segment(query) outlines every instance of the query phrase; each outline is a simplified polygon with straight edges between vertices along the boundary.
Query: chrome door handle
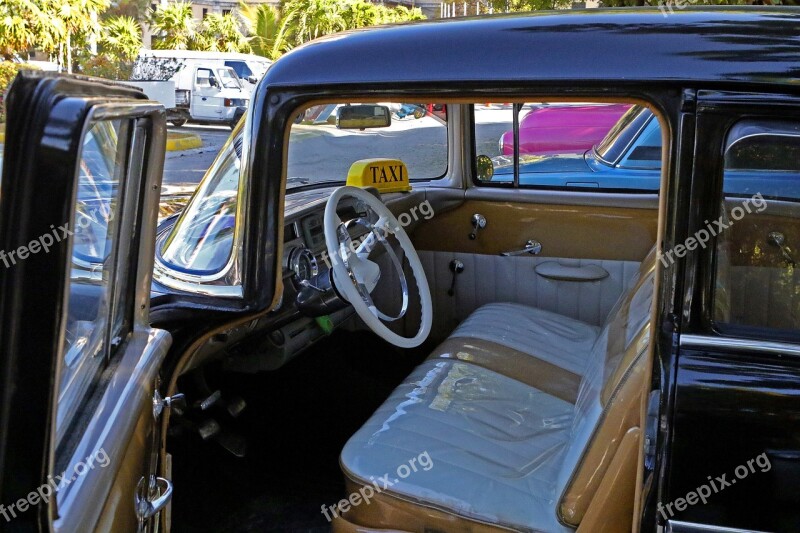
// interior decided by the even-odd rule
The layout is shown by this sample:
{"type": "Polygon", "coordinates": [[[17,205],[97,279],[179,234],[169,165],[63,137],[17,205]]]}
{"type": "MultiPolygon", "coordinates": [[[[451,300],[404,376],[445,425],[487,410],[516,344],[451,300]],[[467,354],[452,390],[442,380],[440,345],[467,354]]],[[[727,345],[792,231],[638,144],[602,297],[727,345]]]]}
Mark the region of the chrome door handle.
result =
{"type": "Polygon", "coordinates": [[[155,481],[154,486],[148,487],[148,478],[142,477],[138,483],[135,496],[135,510],[140,523],[142,524],[160,512],[171,499],[173,488],[172,482],[164,478],[158,477],[153,478],[155,481]]]}
{"type": "Polygon", "coordinates": [[[499,255],[504,256],[517,256],[526,254],[537,255],[541,252],[542,248],[542,244],[538,241],[532,239],[527,241],[525,245],[522,249],[504,252],[499,255]]]}
{"type": "Polygon", "coordinates": [[[786,244],[786,239],[784,234],[777,231],[773,231],[768,234],[768,243],[779,248],[783,257],[791,266],[795,266],[796,262],[791,252],[791,248],[786,244]]]}

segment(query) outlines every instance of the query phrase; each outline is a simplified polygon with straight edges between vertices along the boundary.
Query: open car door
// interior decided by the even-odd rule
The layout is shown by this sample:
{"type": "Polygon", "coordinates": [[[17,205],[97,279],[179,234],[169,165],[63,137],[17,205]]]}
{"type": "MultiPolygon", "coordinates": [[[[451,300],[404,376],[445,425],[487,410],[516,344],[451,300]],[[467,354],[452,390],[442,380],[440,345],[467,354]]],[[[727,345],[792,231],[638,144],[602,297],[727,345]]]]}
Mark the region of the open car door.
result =
{"type": "Polygon", "coordinates": [[[154,237],[164,155],[165,110],[135,89],[96,80],[24,71],[12,84],[7,97],[8,116],[0,192],[0,358],[0,526],[19,531],[148,531],[171,494],[170,481],[156,476],[156,422],[163,404],[155,390],[158,371],[171,342],[170,335],[148,325],[154,237]]]}

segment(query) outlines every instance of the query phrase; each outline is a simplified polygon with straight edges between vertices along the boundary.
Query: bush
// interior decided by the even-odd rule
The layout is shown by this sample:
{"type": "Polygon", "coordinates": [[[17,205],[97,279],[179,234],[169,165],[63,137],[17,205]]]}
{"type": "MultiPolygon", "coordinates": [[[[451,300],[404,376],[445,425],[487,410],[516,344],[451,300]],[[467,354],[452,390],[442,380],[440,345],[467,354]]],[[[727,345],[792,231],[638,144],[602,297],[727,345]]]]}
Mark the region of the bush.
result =
{"type": "Polygon", "coordinates": [[[125,80],[129,79],[132,69],[132,64],[126,63],[113,59],[106,55],[100,55],[100,54],[80,62],[79,66],[81,73],[90,76],[98,77],[113,80],[125,80]]]}
{"type": "Polygon", "coordinates": [[[5,122],[5,108],[4,101],[6,92],[8,87],[17,74],[19,70],[26,69],[38,69],[35,66],[22,63],[18,63],[7,61],[0,61],[0,122],[5,122]]]}

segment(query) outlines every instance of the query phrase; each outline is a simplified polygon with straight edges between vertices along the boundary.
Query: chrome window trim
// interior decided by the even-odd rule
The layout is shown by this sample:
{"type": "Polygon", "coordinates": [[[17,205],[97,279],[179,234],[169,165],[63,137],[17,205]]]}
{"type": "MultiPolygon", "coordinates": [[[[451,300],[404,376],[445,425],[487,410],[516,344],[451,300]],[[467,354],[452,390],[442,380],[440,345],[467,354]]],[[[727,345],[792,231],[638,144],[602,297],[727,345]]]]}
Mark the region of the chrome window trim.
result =
{"type": "MultiPolygon", "coordinates": [[[[154,380],[172,342],[170,333],[140,325],[134,330],[118,367],[112,367],[113,376],[103,394],[98,406],[65,468],[68,476],[73,474],[77,464],[102,448],[109,458],[108,466],[91,468],[84,475],[76,476],[70,484],[60,490],[52,501],[57,501],[58,515],[53,522],[53,531],[76,531],[93,529],[101,514],[107,496],[117,476],[119,466],[123,461],[139,418],[150,401],[154,380]],[[93,501],[96,505],[85,505],[93,501]]],[[[129,497],[133,502],[133,493],[129,497]]]]}
{"type": "Polygon", "coordinates": [[[700,349],[724,349],[735,352],[750,352],[765,353],[773,355],[788,355],[800,357],[800,345],[796,344],[752,339],[748,339],[691,334],[682,334],[680,337],[680,347],[700,349]]]}
{"type": "Polygon", "coordinates": [[[767,533],[762,531],[718,526],[675,520],[668,520],[666,524],[665,533],[767,533]]]}

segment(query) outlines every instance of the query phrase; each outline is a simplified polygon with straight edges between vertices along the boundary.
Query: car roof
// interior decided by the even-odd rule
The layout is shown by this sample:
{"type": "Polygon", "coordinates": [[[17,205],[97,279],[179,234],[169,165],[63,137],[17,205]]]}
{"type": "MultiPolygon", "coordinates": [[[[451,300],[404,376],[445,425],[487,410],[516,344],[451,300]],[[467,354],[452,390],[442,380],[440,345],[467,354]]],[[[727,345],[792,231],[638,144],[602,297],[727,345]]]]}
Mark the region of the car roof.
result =
{"type": "Polygon", "coordinates": [[[383,87],[475,82],[475,86],[527,80],[542,83],[567,82],[649,84],[685,86],[695,84],[708,86],[719,82],[744,84],[797,86],[800,76],[800,9],[792,7],[762,7],[674,8],[671,15],[667,3],[664,12],[657,8],[573,10],[435,21],[348,32],[330,36],[302,45],[275,62],[265,77],[265,83],[284,85],[307,85],[350,84],[361,87],[382,83],[383,87]]]}

